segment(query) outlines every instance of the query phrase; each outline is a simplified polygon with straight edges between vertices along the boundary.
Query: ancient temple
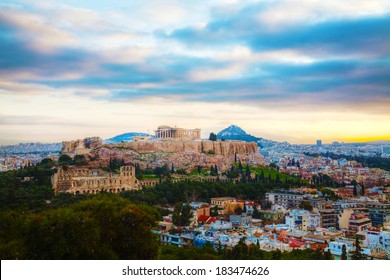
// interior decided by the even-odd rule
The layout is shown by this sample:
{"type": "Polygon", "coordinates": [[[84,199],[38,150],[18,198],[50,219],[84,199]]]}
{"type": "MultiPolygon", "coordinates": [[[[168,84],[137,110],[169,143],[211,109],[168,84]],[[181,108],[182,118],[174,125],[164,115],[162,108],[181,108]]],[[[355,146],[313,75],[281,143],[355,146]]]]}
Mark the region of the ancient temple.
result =
{"type": "Polygon", "coordinates": [[[201,137],[201,129],[197,128],[193,129],[188,129],[173,127],[163,125],[158,127],[158,128],[155,132],[155,138],[158,139],[172,139],[185,140],[189,140],[200,139],[201,137]]]}

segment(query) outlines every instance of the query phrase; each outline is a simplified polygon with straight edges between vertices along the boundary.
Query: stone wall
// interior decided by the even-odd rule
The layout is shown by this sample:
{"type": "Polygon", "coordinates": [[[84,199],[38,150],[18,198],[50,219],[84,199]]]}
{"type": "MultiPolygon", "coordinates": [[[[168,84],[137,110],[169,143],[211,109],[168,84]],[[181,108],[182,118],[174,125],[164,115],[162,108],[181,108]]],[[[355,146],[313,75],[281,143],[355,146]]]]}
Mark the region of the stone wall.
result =
{"type": "Polygon", "coordinates": [[[84,154],[88,154],[91,150],[98,147],[102,145],[102,139],[99,137],[88,137],[88,138],[69,141],[63,141],[62,144],[62,148],[61,153],[64,154],[74,157],[76,155],[84,154]]]}
{"type": "Polygon", "coordinates": [[[122,166],[119,174],[114,174],[97,169],[68,167],[60,167],[56,174],[52,175],[52,185],[55,193],[62,192],[66,192],[74,194],[82,193],[87,194],[95,194],[101,192],[111,192],[116,193],[129,190],[139,189],[138,181],[135,176],[135,168],[132,166],[122,166]]]}
{"type": "Polygon", "coordinates": [[[139,142],[131,142],[127,143],[111,144],[114,146],[134,150],[142,153],[149,152],[153,153],[154,152],[175,153],[192,152],[203,154],[214,155],[222,155],[228,157],[233,156],[236,154],[241,154],[245,155],[258,154],[258,145],[254,142],[249,143],[241,141],[205,141],[161,141],[139,142]]]}

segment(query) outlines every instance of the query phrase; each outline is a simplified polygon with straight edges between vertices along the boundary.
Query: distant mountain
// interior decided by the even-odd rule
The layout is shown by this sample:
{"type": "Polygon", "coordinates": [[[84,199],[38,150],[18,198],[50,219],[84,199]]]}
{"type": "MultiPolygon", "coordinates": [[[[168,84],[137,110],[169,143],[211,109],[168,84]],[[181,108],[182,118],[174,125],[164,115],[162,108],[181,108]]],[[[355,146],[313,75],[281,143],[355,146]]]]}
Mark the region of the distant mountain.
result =
{"type": "Polygon", "coordinates": [[[222,139],[227,140],[237,140],[249,142],[257,142],[263,139],[251,135],[247,133],[242,129],[236,125],[232,125],[220,131],[217,135],[217,139],[222,140],[222,139]]]}
{"type": "Polygon", "coordinates": [[[148,134],[140,132],[129,132],[127,133],[121,134],[105,140],[103,140],[104,145],[105,144],[109,144],[116,143],[127,142],[132,141],[133,137],[136,136],[152,136],[148,134]]]}

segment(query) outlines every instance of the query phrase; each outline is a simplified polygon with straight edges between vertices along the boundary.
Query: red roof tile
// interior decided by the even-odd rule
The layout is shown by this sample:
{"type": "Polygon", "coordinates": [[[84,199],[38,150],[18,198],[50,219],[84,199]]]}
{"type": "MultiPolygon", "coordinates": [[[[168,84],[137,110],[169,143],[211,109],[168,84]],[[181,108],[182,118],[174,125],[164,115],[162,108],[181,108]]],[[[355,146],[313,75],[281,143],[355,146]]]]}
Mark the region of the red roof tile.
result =
{"type": "Polygon", "coordinates": [[[202,215],[198,217],[198,222],[206,222],[210,217],[211,216],[202,215]]]}

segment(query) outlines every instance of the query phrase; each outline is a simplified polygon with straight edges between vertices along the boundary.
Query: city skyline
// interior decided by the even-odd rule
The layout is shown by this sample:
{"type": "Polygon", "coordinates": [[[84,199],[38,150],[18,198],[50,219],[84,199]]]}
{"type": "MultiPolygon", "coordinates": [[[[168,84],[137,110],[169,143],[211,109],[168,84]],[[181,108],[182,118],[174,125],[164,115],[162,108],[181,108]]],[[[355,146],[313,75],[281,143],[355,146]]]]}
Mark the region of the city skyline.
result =
{"type": "Polygon", "coordinates": [[[314,144],[319,138],[324,143],[390,140],[390,31],[390,4],[386,1],[299,1],[299,5],[294,1],[196,1],[144,1],[81,1],[5,1],[0,4],[0,145],[23,142],[55,142],[98,135],[104,139],[130,131],[151,132],[162,124],[188,128],[202,127],[202,137],[206,138],[210,132],[217,132],[232,124],[236,124],[252,135],[272,140],[314,144]]]}

